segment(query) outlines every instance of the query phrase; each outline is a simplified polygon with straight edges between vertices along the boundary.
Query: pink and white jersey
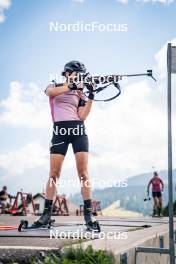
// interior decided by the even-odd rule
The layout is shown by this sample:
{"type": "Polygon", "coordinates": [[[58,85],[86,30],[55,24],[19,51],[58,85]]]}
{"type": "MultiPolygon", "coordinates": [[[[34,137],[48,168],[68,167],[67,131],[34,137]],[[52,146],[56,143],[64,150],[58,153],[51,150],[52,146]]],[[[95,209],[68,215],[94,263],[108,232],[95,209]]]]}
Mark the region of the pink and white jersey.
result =
{"type": "Polygon", "coordinates": [[[57,96],[49,98],[50,105],[52,118],[53,122],[65,121],[74,120],[80,120],[79,116],[78,115],[78,106],[80,99],[86,100],[86,98],[82,92],[74,91],[68,91],[57,96]]]}
{"type": "Polygon", "coordinates": [[[159,177],[151,177],[153,178],[149,181],[149,185],[152,184],[152,192],[160,192],[161,190],[161,185],[163,189],[164,185],[164,184],[161,178],[159,177]]]}

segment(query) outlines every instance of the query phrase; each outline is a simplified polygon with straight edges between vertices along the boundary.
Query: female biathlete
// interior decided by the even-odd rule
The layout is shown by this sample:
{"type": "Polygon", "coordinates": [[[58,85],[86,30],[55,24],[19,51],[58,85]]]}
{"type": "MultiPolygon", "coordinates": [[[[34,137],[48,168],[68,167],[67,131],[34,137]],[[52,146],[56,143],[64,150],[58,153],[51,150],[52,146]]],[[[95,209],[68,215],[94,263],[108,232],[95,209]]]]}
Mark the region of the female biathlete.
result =
{"type": "MultiPolygon", "coordinates": [[[[94,96],[93,92],[90,92],[88,98],[85,97],[80,89],[84,85],[81,83],[77,84],[66,81],[64,84],[52,84],[48,85],[45,91],[46,94],[49,98],[52,118],[53,120],[53,135],[50,148],[50,173],[46,188],[46,193],[44,209],[43,213],[39,219],[34,224],[39,226],[47,225],[51,220],[53,200],[56,192],[56,180],[59,178],[64,159],[69,145],[71,142],[75,158],[78,175],[81,182],[81,192],[84,202],[84,217],[86,224],[88,230],[95,230],[99,231],[99,224],[93,216],[92,212],[91,189],[89,182],[88,165],[89,146],[88,141],[88,137],[85,131],[84,121],[90,113],[94,96]]],[[[85,65],[77,61],[71,61],[65,65],[62,75],[66,77],[67,80],[82,73],[86,73],[85,65]]]]}
{"type": "Polygon", "coordinates": [[[147,192],[149,196],[149,193],[150,185],[152,185],[152,189],[153,203],[153,216],[162,216],[161,211],[162,213],[162,193],[164,188],[164,184],[157,171],[154,171],[153,176],[150,180],[147,187],[147,192]]]}

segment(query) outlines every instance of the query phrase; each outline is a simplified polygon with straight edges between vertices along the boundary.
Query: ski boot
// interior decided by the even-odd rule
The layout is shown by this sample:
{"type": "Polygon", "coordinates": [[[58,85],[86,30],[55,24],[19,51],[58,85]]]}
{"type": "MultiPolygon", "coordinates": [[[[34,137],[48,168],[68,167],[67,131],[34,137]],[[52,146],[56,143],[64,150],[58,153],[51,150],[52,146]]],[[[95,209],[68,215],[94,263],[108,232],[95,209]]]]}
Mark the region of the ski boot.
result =
{"type": "Polygon", "coordinates": [[[41,227],[44,226],[49,226],[53,220],[51,220],[51,213],[47,211],[49,210],[45,210],[41,216],[38,220],[34,222],[34,225],[41,227]]]}
{"type": "Polygon", "coordinates": [[[85,231],[95,232],[99,232],[97,233],[101,232],[100,226],[99,223],[92,214],[85,214],[84,216],[86,224],[87,230],[85,231]]]}
{"type": "Polygon", "coordinates": [[[162,213],[162,209],[160,207],[158,210],[158,217],[163,217],[162,213]]]}
{"type": "Polygon", "coordinates": [[[155,208],[153,211],[152,217],[157,217],[157,210],[155,208]]]}

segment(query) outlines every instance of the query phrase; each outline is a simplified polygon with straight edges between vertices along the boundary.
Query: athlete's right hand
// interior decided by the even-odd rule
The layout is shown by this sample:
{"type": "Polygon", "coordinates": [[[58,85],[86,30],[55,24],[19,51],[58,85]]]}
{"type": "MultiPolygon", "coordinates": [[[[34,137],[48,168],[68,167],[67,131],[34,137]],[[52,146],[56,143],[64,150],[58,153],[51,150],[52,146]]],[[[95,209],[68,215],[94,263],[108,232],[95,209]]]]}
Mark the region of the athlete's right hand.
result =
{"type": "Polygon", "coordinates": [[[68,86],[69,89],[72,90],[83,90],[83,85],[84,87],[83,83],[77,83],[79,84],[74,83],[70,83],[68,86]]]}
{"type": "Polygon", "coordinates": [[[82,90],[84,86],[83,82],[79,82],[79,76],[74,72],[71,74],[70,75],[67,80],[68,86],[70,90],[78,90],[76,89],[82,90]]]}
{"type": "Polygon", "coordinates": [[[76,90],[77,90],[77,85],[75,83],[72,83],[68,84],[68,87],[71,91],[76,90]]]}
{"type": "Polygon", "coordinates": [[[84,86],[85,85],[81,82],[77,84],[77,89],[82,90],[84,86]]]}

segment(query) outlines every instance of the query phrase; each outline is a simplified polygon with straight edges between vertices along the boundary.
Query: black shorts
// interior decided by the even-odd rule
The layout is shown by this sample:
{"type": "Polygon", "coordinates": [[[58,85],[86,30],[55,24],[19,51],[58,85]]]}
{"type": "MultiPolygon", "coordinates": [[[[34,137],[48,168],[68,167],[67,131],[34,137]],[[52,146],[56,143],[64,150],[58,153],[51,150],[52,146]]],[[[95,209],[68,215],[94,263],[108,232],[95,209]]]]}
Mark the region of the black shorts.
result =
{"type": "Polygon", "coordinates": [[[51,142],[50,149],[50,153],[53,154],[61,154],[65,156],[67,152],[69,144],[70,144],[71,142],[74,153],[81,152],[88,152],[89,150],[89,146],[88,137],[85,130],[85,126],[83,121],[79,121],[75,120],[76,121],[66,121],[54,122],[53,129],[53,136],[51,142]]]}
{"type": "Polygon", "coordinates": [[[155,197],[160,198],[162,196],[161,192],[152,192],[153,199],[155,197]]]}

